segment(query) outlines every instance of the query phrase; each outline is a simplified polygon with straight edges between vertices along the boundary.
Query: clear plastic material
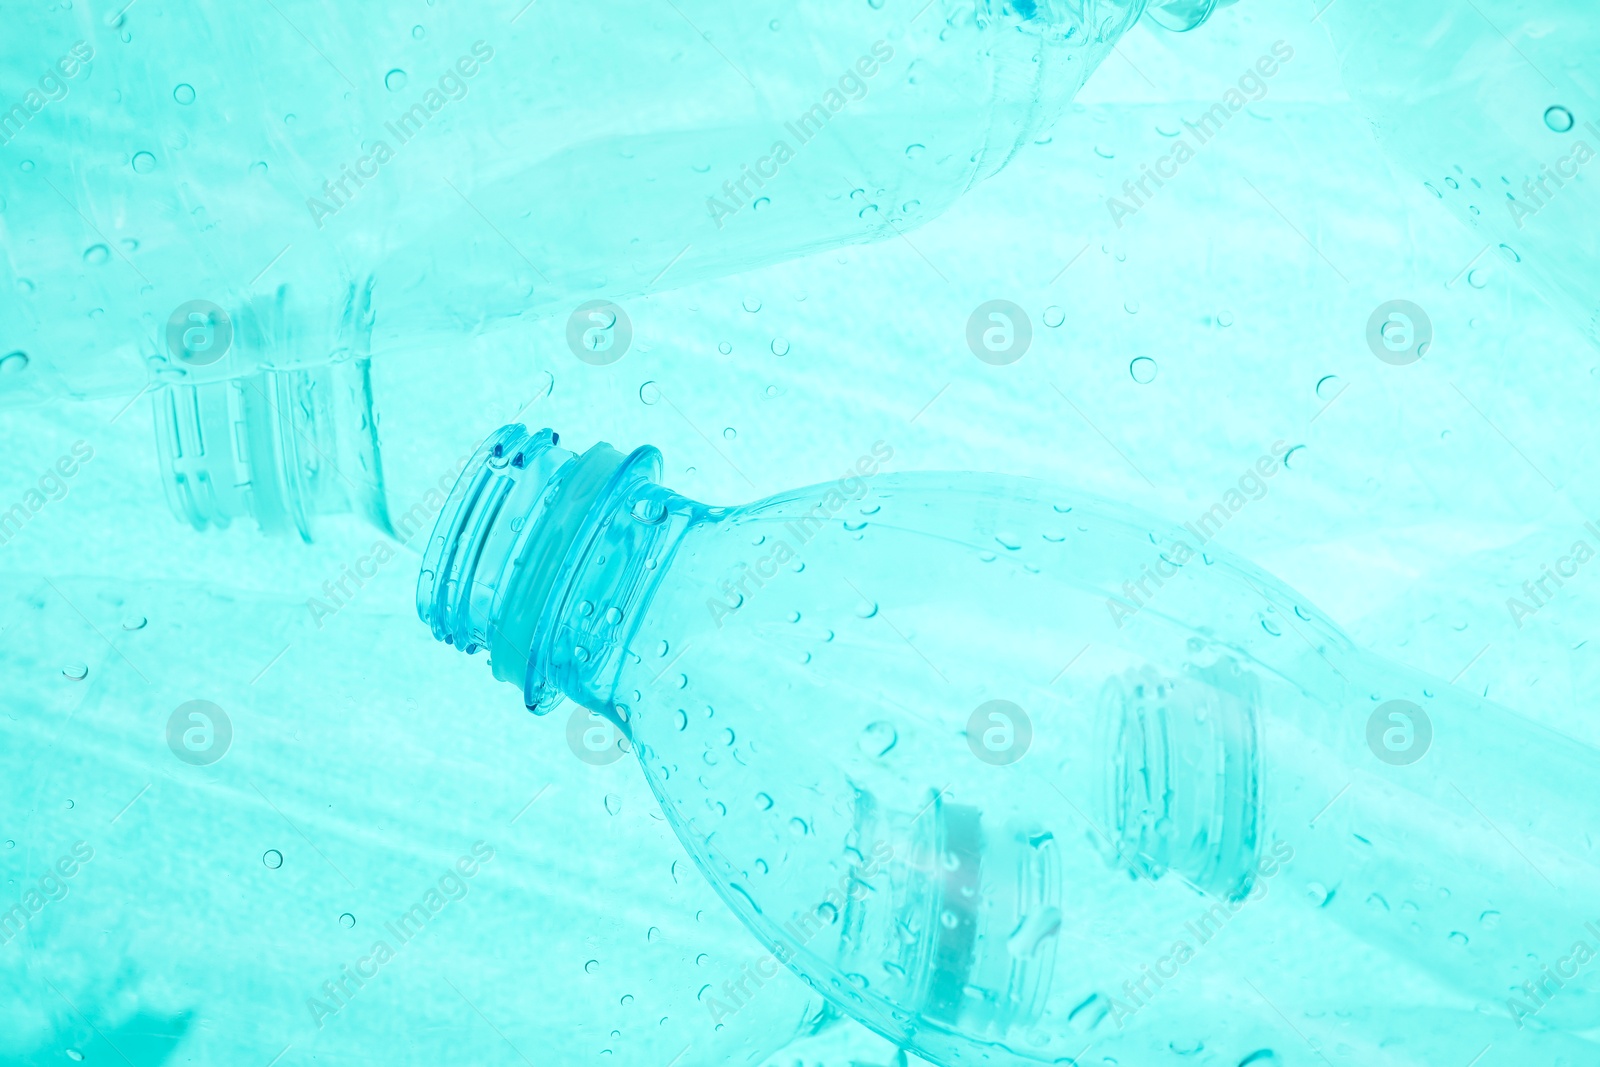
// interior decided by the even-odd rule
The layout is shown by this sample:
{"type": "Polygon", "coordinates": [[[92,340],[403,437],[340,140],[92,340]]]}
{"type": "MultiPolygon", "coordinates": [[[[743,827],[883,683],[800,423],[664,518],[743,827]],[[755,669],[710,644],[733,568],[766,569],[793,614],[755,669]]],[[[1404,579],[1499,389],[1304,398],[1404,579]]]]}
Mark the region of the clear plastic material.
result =
{"type": "MultiPolygon", "coordinates": [[[[0,228],[9,254],[0,261],[0,406],[60,396],[132,395],[149,380],[246,374],[327,360],[344,345],[338,328],[351,293],[369,294],[374,350],[437,345],[515,315],[569,314],[590,297],[621,298],[851,243],[892,237],[937,215],[1052,122],[1145,7],[1146,0],[936,0],[914,13],[883,4],[822,2],[531,4],[510,13],[461,4],[411,8],[289,0],[261,6],[204,1],[169,11],[130,5],[25,6],[0,42],[0,65],[47,81],[17,112],[0,114],[0,228]],[[191,359],[180,342],[192,322],[235,322],[263,299],[281,303],[288,330],[235,337],[225,365],[191,359]]],[[[1180,26],[1210,13],[1211,1],[1166,0],[1180,26]]]]}
{"type": "Polygon", "coordinates": [[[554,434],[509,426],[491,438],[455,487],[425,554],[417,607],[437,637],[469,652],[488,648],[495,675],[523,686],[526,705],[544,712],[564,696],[609,717],[630,740],[665,814],[708,880],[773,955],[866,1025],[939,1064],[1054,1063],[1252,1063],[1467,1064],[1489,1044],[1509,1063],[1550,1065],[1592,1062],[1600,1026],[1600,976],[1585,964],[1600,941],[1600,860],[1594,834],[1600,755],[1488,702],[1355,649],[1332,622],[1278,580],[1210,546],[1205,522],[1180,529],[1068,489],[994,475],[884,473],[891,451],[880,442],[839,480],[735,508],[707,507],[658,486],[656,450],[567,452],[554,434]]]}
{"type": "Polygon", "coordinates": [[[1461,278],[1499,267],[1526,275],[1592,341],[1600,346],[1600,150],[1600,77],[1594,70],[1600,50],[1600,20],[1586,0],[1477,0],[1465,5],[1397,4],[1380,0],[1338,0],[1325,6],[1319,20],[1334,38],[1346,89],[1368,115],[1383,147],[1425,182],[1427,190],[1480,237],[1484,248],[1462,266],[1461,278]]]}

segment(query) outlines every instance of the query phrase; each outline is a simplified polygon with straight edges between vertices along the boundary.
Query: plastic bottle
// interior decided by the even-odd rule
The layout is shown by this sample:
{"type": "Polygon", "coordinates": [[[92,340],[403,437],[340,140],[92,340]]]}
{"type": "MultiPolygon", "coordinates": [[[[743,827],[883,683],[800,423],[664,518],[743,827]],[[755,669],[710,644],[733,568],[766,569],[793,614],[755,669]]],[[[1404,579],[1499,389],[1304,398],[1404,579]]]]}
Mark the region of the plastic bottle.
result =
{"type": "MultiPolygon", "coordinates": [[[[935,0],[920,9],[879,3],[769,2],[733,6],[704,0],[587,5],[527,4],[520,12],[453,4],[417,9],[293,0],[257,7],[204,0],[174,12],[128,7],[97,19],[86,5],[21,9],[0,45],[0,66],[23,76],[21,101],[0,100],[0,220],[9,253],[0,262],[0,406],[61,396],[132,395],[149,381],[253,372],[323,362],[347,348],[347,307],[370,300],[373,349],[439,345],[513,315],[573,315],[590,298],[618,299],[851,243],[891,237],[938,214],[1050,124],[1146,6],[1146,0],[935,0]],[[254,334],[242,323],[262,301],[274,303],[283,329],[254,334]],[[209,364],[218,333],[235,332],[226,368],[209,364]],[[201,361],[183,345],[193,330],[207,338],[201,361]]],[[[1162,0],[1152,14],[1174,29],[1199,24],[1216,0],[1162,0]]]]}
{"type": "Polygon", "coordinates": [[[1204,1050],[1215,1064],[1311,1062],[1305,1040],[1330,1064],[1465,1064],[1490,1044],[1510,1063],[1590,1062],[1600,1014],[1600,892],[1594,828],[1600,755],[1485,701],[1356,649],[1327,618],[1270,575],[1209,545],[1206,519],[1180,529],[1067,489],[996,475],[884,472],[893,450],[879,441],[836,481],[734,508],[704,506],[657,484],[657,450],[567,452],[553,433],[509,425],[491,437],[455,486],[424,555],[417,609],[436,637],[468,653],[484,648],[496,677],[522,686],[527,707],[544,713],[564,696],[612,720],[630,739],[663,812],[724,900],[772,953],[868,1026],[937,1063],[1180,1063],[1204,1050]]]}
{"type": "Polygon", "coordinates": [[[1574,0],[1481,0],[1464,6],[1384,3],[1377,0],[1339,0],[1324,7],[1319,19],[1334,39],[1345,87],[1367,114],[1383,147],[1425,182],[1427,190],[1480,236],[1485,248],[1461,272],[1473,284],[1496,265],[1533,275],[1532,282],[1596,344],[1600,344],[1600,191],[1600,77],[1594,73],[1594,58],[1600,54],[1600,27],[1591,5],[1574,0]]]}

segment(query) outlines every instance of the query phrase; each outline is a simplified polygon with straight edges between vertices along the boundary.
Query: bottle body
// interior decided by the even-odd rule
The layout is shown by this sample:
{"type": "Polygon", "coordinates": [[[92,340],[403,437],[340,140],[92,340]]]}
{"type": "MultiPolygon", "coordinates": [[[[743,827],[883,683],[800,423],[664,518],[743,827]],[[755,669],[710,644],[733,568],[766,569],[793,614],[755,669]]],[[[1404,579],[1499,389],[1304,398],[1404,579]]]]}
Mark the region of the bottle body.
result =
{"type": "MultiPolygon", "coordinates": [[[[100,24],[80,9],[25,15],[38,24],[15,36],[18,70],[54,49],[69,59],[46,75],[61,94],[1,132],[22,169],[6,168],[4,218],[13,253],[0,267],[0,354],[22,353],[32,374],[0,377],[0,399],[133,390],[143,364],[181,375],[186,360],[172,349],[196,300],[237,318],[251,302],[288,284],[295,294],[293,359],[317,361],[339,346],[325,331],[351,285],[371,292],[372,342],[380,351],[474,331],[515,314],[567,314],[590,297],[620,298],[854,242],[890,237],[938,214],[1054,118],[1145,6],[1145,0],[1098,0],[1082,6],[935,3],[912,20],[869,4],[846,10],[811,0],[801,4],[531,7],[507,22],[477,11],[430,9],[422,23],[398,10],[289,3],[260,11],[206,3],[186,12],[182,28],[194,46],[176,53],[132,10],[100,24]]],[[[278,351],[249,354],[252,368],[286,358],[278,351]]]]}
{"type": "MultiPolygon", "coordinates": [[[[480,633],[500,676],[522,682],[531,707],[547,685],[614,719],[631,739],[662,808],[708,879],[772,953],[864,1023],[939,1063],[1057,1062],[1092,1051],[1125,1062],[1154,1062],[1203,1047],[1238,1062],[1284,1041],[1286,1016],[1352,1062],[1411,1064],[1474,1056],[1489,1042],[1548,1065],[1588,1056],[1599,1019],[1596,977],[1571,962],[1575,942],[1600,943],[1585,908],[1600,884],[1590,830],[1596,754],[1504,712],[1361,653],[1292,591],[1206,543],[1206,528],[1172,530],[1114,506],[1031,482],[972,475],[888,475],[871,453],[839,481],[736,509],[707,508],[652,485],[647,468],[623,463],[606,487],[576,494],[598,516],[573,545],[566,569],[496,603],[480,633]]],[[[517,583],[461,573],[426,560],[423,587],[458,582],[484,604],[517,583]]],[[[488,533],[462,559],[501,554],[488,533]]],[[[436,601],[418,600],[440,635],[436,601]]]]}
{"type": "Polygon", "coordinates": [[[1535,285],[1592,341],[1600,345],[1600,236],[1592,221],[1599,212],[1600,89],[1589,69],[1600,45],[1600,34],[1588,5],[1562,0],[1525,4],[1496,2],[1458,11],[1425,5],[1391,5],[1362,0],[1329,8],[1320,20],[1334,38],[1346,88],[1371,121],[1384,148],[1422,180],[1430,193],[1482,238],[1484,251],[1463,269],[1489,270],[1497,263],[1507,270],[1532,274],[1535,285]]]}

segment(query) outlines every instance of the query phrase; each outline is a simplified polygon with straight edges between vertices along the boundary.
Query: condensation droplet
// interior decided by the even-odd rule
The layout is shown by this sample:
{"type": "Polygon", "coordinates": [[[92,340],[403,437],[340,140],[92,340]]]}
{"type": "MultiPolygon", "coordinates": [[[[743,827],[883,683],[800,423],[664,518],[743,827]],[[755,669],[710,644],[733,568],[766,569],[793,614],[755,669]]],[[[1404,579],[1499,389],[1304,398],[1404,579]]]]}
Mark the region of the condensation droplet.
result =
{"type": "Polygon", "coordinates": [[[1544,113],[1544,122],[1551,131],[1558,133],[1566,133],[1571,131],[1575,124],[1575,119],[1570,110],[1563,106],[1555,105],[1548,108],[1544,113]]]}

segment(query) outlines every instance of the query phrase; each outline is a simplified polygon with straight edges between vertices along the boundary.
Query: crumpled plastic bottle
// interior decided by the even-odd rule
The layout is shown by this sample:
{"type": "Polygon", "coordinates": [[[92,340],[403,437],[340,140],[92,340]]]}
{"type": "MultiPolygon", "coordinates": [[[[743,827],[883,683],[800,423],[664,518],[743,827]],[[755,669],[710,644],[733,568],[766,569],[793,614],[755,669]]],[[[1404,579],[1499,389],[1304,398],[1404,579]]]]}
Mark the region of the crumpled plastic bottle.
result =
{"type": "Polygon", "coordinates": [[[657,484],[661,454],[646,446],[625,457],[602,443],[578,455],[516,425],[495,433],[463,473],[432,534],[418,584],[418,612],[438,638],[468,653],[486,649],[495,676],[520,686],[529,709],[545,712],[564,696],[608,718],[629,738],[661,807],[707,878],[769,951],[861,1022],[939,1064],[1174,1061],[1204,1051],[1221,1063],[1294,1062],[1302,1032],[1334,1063],[1431,1064],[1469,1060],[1488,1044],[1526,1064],[1590,1060],[1600,1013],[1600,975],[1581,966],[1599,943],[1600,850],[1592,832],[1600,754],[1492,704],[1355,648],[1331,621],[1273,577],[1209,544],[1213,518],[1178,528],[1065,488],[987,474],[882,472],[893,451],[880,441],[836,481],[733,508],[704,506],[657,484]]]}
{"type": "MultiPolygon", "coordinates": [[[[104,2],[18,10],[0,48],[0,64],[32,85],[16,103],[0,98],[0,374],[0,406],[65,396],[132,395],[150,382],[201,380],[320,363],[351,351],[350,308],[370,306],[372,349],[442,345],[514,315],[571,315],[586,325],[588,305],[747,269],[843,244],[890,238],[937,215],[1051,123],[1147,5],[1145,0],[937,0],[922,6],[771,1],[733,7],[704,0],[587,5],[528,4],[512,11],[438,5],[419,13],[383,5],[289,0],[254,8],[205,0],[178,11],[104,2]],[[251,330],[263,303],[274,305],[272,331],[251,330]]],[[[1177,30],[1203,22],[1216,0],[1163,0],[1151,16],[1177,30]]]]}

